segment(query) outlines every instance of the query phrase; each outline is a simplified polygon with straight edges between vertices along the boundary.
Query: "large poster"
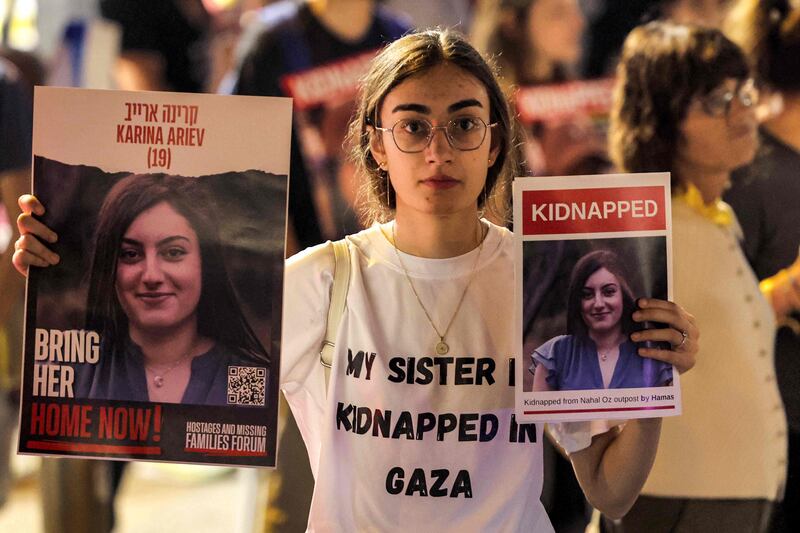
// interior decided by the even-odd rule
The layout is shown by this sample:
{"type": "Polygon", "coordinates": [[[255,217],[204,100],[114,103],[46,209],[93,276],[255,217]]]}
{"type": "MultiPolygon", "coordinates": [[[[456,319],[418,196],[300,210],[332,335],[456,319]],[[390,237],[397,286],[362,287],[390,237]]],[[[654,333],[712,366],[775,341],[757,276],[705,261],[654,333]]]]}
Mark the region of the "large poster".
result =
{"type": "Polygon", "coordinates": [[[19,453],[222,464],[271,466],[275,464],[284,246],[292,103],[288,99],[147,92],[99,91],[37,87],[34,106],[33,191],[47,209],[41,220],[58,234],[58,240],[48,246],[61,257],[57,266],[30,269],[27,291],[24,368],[19,453]]]}
{"type": "Polygon", "coordinates": [[[630,339],[633,332],[663,325],[634,322],[633,316],[638,298],[671,299],[671,225],[669,175],[665,173],[515,179],[514,187],[514,227],[516,243],[516,336],[518,344],[516,375],[516,412],[522,421],[570,421],[603,418],[639,418],[680,414],[679,376],[671,365],[638,355],[639,344],[630,339]]]}

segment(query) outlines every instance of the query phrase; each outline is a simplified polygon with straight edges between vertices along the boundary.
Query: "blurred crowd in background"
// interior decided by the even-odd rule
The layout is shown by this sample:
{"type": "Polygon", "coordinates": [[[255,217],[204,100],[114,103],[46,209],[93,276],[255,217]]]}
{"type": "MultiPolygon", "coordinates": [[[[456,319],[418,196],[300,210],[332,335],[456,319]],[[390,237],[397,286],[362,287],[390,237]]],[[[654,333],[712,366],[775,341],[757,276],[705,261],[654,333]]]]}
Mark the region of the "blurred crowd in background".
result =
{"type": "MultiPolygon", "coordinates": [[[[720,29],[746,53],[760,98],[752,104],[760,124],[762,147],[754,163],[734,173],[735,186],[729,196],[744,231],[742,241],[747,259],[760,280],[771,280],[761,290],[772,303],[783,297],[777,332],[776,373],[788,422],[788,483],[773,499],[787,502],[775,512],[772,531],[798,531],[800,464],[800,324],[797,311],[800,282],[796,260],[800,231],[800,0],[278,0],[0,0],[0,353],[0,507],[16,479],[11,458],[18,403],[25,279],[14,272],[10,261],[15,235],[16,197],[30,190],[30,172],[33,86],[44,85],[133,90],[155,90],[294,97],[288,253],[359,230],[360,223],[353,208],[358,200],[358,181],[342,146],[361,70],[351,65],[367,60],[384,44],[415,28],[452,27],[469,36],[476,47],[495,59],[507,93],[518,111],[526,172],[537,176],[595,174],[627,169],[611,156],[607,145],[616,71],[626,37],[638,25],[662,19],[720,29]],[[786,286],[793,286],[796,293],[779,293],[786,286]]],[[[73,505],[56,496],[43,498],[46,531],[110,531],[114,518],[113,496],[124,472],[119,463],[43,460],[40,475],[43,494],[62,494],[60,488],[74,479],[73,505]],[[85,497],[76,496],[83,484],[85,497]]],[[[264,477],[283,478],[257,495],[258,508],[275,508],[256,519],[258,531],[302,531],[312,482],[303,446],[289,418],[281,447],[283,469],[264,477]]],[[[583,531],[591,514],[567,462],[550,446],[546,452],[544,502],[557,531],[583,531]]],[[[737,87],[720,118],[729,115],[731,98],[744,98],[737,87]]]]}

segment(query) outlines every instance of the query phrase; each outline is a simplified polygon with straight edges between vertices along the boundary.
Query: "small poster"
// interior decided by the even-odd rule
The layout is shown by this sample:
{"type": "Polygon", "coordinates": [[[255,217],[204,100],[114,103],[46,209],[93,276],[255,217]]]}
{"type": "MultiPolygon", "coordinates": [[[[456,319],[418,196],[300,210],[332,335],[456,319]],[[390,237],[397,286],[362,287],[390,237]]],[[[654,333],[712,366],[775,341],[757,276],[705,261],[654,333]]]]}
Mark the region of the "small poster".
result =
{"type": "Polygon", "coordinates": [[[514,217],[516,276],[516,337],[518,341],[515,374],[516,415],[523,421],[574,421],[594,419],[648,418],[681,414],[679,374],[670,364],[638,355],[639,346],[629,336],[640,329],[665,327],[656,323],[637,323],[631,318],[639,298],[671,299],[671,226],[669,173],[649,173],[515,179],[514,186],[514,217]]]}
{"type": "Polygon", "coordinates": [[[41,220],[58,234],[58,240],[48,246],[61,257],[57,266],[30,269],[27,290],[19,453],[213,464],[275,466],[283,272],[292,101],[280,98],[91,90],[36,87],[33,144],[33,191],[47,209],[41,220]]]}

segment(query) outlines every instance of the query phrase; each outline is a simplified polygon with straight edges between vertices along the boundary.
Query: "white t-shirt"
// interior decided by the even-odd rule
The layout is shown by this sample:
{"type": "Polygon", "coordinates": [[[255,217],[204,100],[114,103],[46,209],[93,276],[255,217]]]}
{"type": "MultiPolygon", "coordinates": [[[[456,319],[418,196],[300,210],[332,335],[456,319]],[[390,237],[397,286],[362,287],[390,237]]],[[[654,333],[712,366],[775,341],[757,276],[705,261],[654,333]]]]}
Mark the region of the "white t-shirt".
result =
{"type": "MultiPolygon", "coordinates": [[[[426,259],[400,253],[420,297],[440,332],[451,318],[474,267],[475,275],[445,340],[450,348],[448,355],[436,357],[434,347],[438,339],[412,291],[388,239],[392,226],[376,226],[348,238],[351,276],[346,309],[340,325],[327,396],[324,371],[318,355],[325,332],[334,265],[332,249],[324,244],[301,252],[287,261],[281,383],[307,446],[316,482],[309,520],[308,531],[522,531],[549,532],[553,529],[539,500],[542,484],[542,426],[516,424],[513,412],[513,240],[509,231],[491,224],[482,248],[449,259],[426,259]]],[[[591,438],[587,426],[576,426],[565,440],[589,445],[591,438]]]]}

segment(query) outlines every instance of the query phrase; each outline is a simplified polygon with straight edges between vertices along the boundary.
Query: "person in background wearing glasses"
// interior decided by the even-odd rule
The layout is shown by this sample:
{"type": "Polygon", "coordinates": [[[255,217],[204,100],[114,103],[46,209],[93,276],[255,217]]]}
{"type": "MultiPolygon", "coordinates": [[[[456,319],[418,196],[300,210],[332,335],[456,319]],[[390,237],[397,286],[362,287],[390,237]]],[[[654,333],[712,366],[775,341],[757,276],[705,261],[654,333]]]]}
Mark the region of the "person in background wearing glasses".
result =
{"type": "MultiPolygon", "coordinates": [[[[514,387],[509,384],[509,357],[513,352],[513,234],[481,218],[484,208],[505,216],[502,191],[515,173],[513,117],[492,69],[463,36],[447,31],[430,31],[406,36],[387,46],[371,64],[349,132],[355,163],[365,180],[370,228],[346,238],[350,277],[329,377],[320,361],[336,264],[331,245],[314,246],[288,259],[286,268],[281,370],[281,385],[305,440],[315,481],[308,531],[554,531],[539,499],[542,486],[542,425],[519,425],[513,417],[514,387]]],[[[633,502],[655,456],[661,422],[660,418],[630,420],[621,428],[602,422],[555,425],[590,502],[614,516],[621,516],[633,502]]],[[[671,301],[641,300],[633,320],[663,322],[665,327],[640,332],[644,339],[671,343],[673,349],[639,349],[641,355],[671,363],[684,372],[694,365],[698,333],[692,316],[671,301]]],[[[37,203],[33,197],[23,197],[15,263],[22,271],[46,250],[34,236],[45,232],[28,213],[37,203]]]]}
{"type": "Polygon", "coordinates": [[[720,198],[729,181],[732,170],[751,161],[757,147],[755,106],[758,97],[743,52],[718,30],[666,22],[654,22],[637,28],[627,37],[618,71],[612,117],[610,147],[615,163],[625,172],[671,171],[673,183],[673,287],[676,302],[693,310],[704,335],[696,369],[681,379],[683,415],[666,419],[654,466],[638,500],[620,523],[605,522],[610,531],[690,531],[765,532],[775,500],[779,499],[785,479],[787,454],[786,419],[775,377],[774,352],[775,319],[769,304],[759,291],[759,284],[739,245],[741,231],[732,210],[720,198]]]}

